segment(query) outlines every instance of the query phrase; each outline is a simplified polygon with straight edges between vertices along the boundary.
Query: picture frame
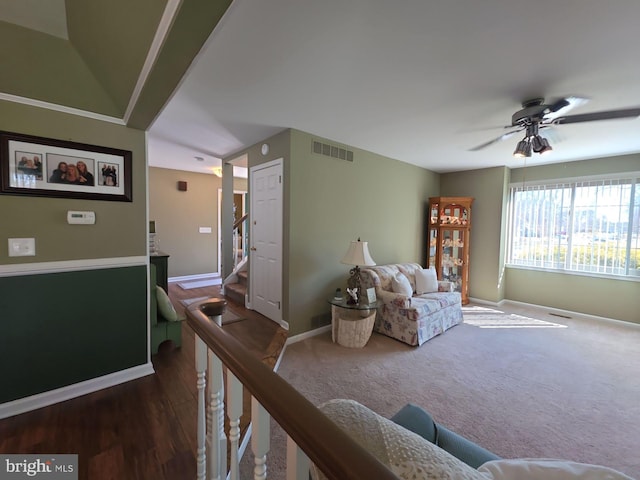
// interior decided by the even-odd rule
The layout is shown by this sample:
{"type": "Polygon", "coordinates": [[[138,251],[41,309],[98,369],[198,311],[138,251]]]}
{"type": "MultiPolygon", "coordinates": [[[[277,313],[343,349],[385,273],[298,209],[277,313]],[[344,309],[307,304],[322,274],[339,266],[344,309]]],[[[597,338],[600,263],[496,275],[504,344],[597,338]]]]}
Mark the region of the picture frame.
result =
{"type": "Polygon", "coordinates": [[[132,151],[125,150],[16,133],[0,131],[0,194],[35,196],[132,202],[132,151]]]}
{"type": "Polygon", "coordinates": [[[374,287],[370,287],[372,288],[367,288],[366,292],[367,296],[368,303],[371,304],[371,303],[375,303],[377,299],[375,289],[374,287]]]}

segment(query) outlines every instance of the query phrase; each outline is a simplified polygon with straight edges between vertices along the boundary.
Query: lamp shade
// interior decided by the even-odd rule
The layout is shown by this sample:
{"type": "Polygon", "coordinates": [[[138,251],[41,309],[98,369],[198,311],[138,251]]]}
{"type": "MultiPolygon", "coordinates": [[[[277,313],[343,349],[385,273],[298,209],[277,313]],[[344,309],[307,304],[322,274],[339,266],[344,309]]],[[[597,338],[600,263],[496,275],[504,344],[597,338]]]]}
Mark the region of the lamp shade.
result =
{"type": "Polygon", "coordinates": [[[367,266],[371,266],[376,265],[369,252],[368,247],[368,242],[363,242],[359,240],[357,241],[351,241],[348,251],[342,259],[340,263],[358,266],[362,265],[367,266]]]}

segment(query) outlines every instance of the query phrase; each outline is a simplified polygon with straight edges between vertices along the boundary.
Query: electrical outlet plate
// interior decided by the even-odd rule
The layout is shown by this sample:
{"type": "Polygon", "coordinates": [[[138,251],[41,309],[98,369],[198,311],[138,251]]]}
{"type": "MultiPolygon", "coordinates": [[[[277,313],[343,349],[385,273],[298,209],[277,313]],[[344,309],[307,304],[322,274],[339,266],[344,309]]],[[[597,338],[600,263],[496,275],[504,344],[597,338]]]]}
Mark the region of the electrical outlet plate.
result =
{"type": "Polygon", "coordinates": [[[8,238],[8,253],[9,257],[28,256],[35,256],[35,238],[8,238]]]}

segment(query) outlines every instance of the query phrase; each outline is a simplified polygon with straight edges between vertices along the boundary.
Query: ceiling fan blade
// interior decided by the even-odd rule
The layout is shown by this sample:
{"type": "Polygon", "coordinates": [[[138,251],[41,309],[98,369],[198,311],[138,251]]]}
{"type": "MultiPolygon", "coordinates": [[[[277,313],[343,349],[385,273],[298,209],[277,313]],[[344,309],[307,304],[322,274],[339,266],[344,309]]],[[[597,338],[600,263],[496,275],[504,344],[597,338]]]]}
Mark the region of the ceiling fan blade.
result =
{"type": "Polygon", "coordinates": [[[582,114],[559,117],[553,120],[552,124],[567,124],[603,120],[613,119],[632,118],[640,116],[640,108],[630,108],[632,109],[627,109],[604,111],[582,114]]]}
{"type": "Polygon", "coordinates": [[[588,102],[588,99],[584,97],[574,96],[569,96],[558,99],[547,107],[543,113],[543,118],[546,120],[553,119],[558,117],[564,115],[574,108],[588,102]]]}
{"type": "Polygon", "coordinates": [[[506,139],[517,133],[522,131],[524,129],[518,129],[508,132],[507,132],[500,136],[489,141],[472,148],[468,150],[471,151],[477,151],[485,148],[495,143],[497,143],[506,139]]]}

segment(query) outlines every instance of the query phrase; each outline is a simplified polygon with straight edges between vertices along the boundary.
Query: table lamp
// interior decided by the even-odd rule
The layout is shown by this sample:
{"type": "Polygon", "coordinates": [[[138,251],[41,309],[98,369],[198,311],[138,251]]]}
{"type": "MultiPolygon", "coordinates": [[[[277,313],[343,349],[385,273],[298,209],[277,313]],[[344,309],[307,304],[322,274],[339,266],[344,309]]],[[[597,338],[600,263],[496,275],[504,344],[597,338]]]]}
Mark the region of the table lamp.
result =
{"type": "Polygon", "coordinates": [[[355,266],[350,271],[351,276],[348,282],[349,289],[357,288],[357,302],[349,296],[348,303],[352,304],[359,303],[362,298],[362,294],[360,270],[359,266],[372,266],[376,265],[369,252],[368,247],[368,242],[362,242],[359,237],[357,241],[351,241],[348,251],[342,259],[341,263],[355,266]]]}

